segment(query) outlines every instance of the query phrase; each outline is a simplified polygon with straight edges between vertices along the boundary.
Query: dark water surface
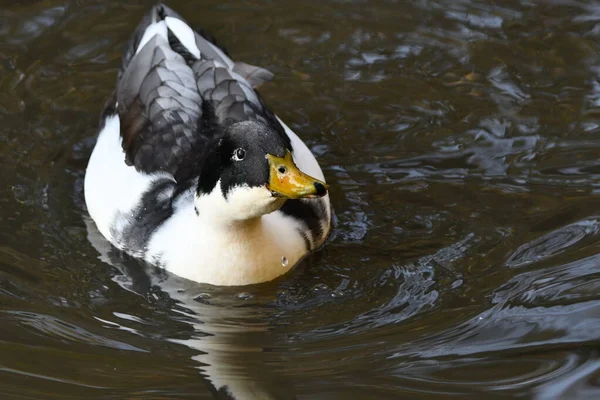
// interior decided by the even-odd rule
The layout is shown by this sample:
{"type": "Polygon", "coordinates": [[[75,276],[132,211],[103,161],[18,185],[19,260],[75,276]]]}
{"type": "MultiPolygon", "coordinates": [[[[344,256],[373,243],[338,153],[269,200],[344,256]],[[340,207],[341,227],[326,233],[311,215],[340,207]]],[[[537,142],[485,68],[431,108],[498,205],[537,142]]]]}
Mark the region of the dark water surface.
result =
{"type": "Polygon", "coordinates": [[[114,85],[122,47],[152,1],[0,1],[0,399],[209,399],[223,395],[225,385],[240,398],[361,399],[527,398],[548,399],[600,399],[600,3],[574,0],[518,1],[170,1],[193,25],[205,27],[217,36],[235,58],[275,71],[277,79],[261,90],[268,103],[307,143],[318,156],[329,183],[339,224],[330,243],[303,266],[278,281],[241,289],[218,289],[182,281],[118,256],[87,224],[82,188],[86,163],[94,143],[99,113],[114,85]]]}

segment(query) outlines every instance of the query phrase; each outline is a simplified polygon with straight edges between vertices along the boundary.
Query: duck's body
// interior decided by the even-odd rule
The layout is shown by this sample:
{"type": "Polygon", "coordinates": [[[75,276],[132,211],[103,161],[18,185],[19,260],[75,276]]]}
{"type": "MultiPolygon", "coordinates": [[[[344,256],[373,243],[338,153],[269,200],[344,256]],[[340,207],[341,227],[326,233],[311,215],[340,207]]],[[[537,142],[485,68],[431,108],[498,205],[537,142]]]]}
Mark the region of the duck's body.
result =
{"type": "Polygon", "coordinates": [[[289,128],[269,111],[253,88],[269,77],[269,71],[242,63],[235,63],[218,47],[191,29],[178,14],[162,5],[153,8],[137,29],[124,58],[115,94],[103,112],[101,129],[86,172],[85,197],[89,213],[103,236],[119,249],[191,280],[219,285],[243,285],[269,281],[287,272],[305,255],[322,244],[330,231],[331,211],[322,171],[308,148],[289,128]]]}

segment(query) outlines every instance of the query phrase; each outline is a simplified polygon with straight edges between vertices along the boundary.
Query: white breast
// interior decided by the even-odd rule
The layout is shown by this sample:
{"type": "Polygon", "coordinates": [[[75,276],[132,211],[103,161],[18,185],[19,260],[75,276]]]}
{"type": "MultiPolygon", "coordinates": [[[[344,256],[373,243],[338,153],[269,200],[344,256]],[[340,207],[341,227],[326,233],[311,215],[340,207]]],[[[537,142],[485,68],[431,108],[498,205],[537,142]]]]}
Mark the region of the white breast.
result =
{"type": "Polygon", "coordinates": [[[237,226],[221,226],[205,223],[201,217],[197,217],[190,203],[176,211],[174,215],[159,228],[150,241],[146,255],[146,260],[151,263],[160,263],[164,268],[177,275],[191,280],[218,285],[244,285],[269,281],[289,271],[302,257],[306,252],[306,245],[300,233],[301,226],[299,222],[278,211],[262,217],[245,227],[237,226]]]}

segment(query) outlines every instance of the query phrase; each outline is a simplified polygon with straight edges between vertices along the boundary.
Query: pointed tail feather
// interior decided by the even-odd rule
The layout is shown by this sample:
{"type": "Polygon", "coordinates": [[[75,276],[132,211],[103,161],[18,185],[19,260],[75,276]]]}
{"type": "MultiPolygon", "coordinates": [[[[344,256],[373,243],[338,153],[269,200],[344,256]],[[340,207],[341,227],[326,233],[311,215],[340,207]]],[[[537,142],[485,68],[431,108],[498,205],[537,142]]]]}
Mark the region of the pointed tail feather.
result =
{"type": "Polygon", "coordinates": [[[142,18],[126,48],[118,78],[120,78],[129,65],[133,57],[140,52],[143,47],[148,44],[154,36],[158,35],[169,41],[170,47],[185,58],[190,63],[199,59],[207,59],[214,60],[246,79],[253,88],[257,88],[264,83],[273,79],[274,74],[267,69],[242,62],[235,62],[227,55],[225,50],[216,44],[216,42],[207,35],[203,35],[192,29],[182,16],[164,4],[157,4],[142,18]]]}

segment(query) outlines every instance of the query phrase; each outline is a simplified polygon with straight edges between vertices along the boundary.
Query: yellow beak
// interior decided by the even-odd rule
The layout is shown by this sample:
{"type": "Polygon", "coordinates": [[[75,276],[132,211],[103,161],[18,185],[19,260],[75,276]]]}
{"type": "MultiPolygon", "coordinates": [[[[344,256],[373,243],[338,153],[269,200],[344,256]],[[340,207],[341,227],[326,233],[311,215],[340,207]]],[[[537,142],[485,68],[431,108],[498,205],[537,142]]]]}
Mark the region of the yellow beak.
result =
{"type": "Polygon", "coordinates": [[[306,174],[299,170],[293,161],[291,153],[287,151],[285,157],[279,157],[269,154],[266,156],[269,162],[270,174],[270,179],[267,188],[272,191],[273,196],[289,198],[290,199],[307,198],[322,197],[327,193],[328,185],[321,181],[306,174]]]}

